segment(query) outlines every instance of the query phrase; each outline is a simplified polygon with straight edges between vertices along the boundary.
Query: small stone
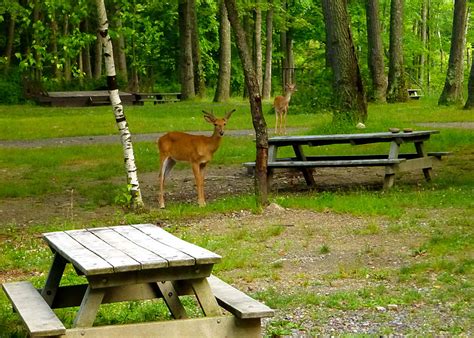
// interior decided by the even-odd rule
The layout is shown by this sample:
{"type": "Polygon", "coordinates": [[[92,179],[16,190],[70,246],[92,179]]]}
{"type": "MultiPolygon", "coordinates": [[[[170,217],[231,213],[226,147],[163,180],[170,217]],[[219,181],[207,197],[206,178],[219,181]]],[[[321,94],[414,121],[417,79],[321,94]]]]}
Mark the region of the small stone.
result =
{"type": "Polygon", "coordinates": [[[399,133],[400,131],[400,129],[398,128],[389,128],[389,131],[392,133],[399,133]]]}
{"type": "Polygon", "coordinates": [[[385,307],[381,306],[377,306],[376,309],[378,312],[386,312],[387,310],[385,307]]]}
{"type": "Polygon", "coordinates": [[[398,305],[396,304],[388,304],[387,307],[387,309],[393,311],[397,311],[398,309],[398,305]]]}

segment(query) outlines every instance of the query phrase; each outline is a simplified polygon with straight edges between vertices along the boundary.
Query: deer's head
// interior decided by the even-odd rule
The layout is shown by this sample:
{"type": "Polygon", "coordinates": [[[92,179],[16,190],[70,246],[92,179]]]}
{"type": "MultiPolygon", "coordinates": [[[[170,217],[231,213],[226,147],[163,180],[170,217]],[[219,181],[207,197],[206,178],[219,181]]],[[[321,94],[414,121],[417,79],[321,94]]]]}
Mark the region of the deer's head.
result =
{"type": "Polygon", "coordinates": [[[216,134],[223,137],[224,133],[225,125],[230,118],[235,109],[232,110],[228,112],[227,112],[223,118],[216,118],[212,112],[209,112],[203,111],[204,115],[204,119],[209,123],[213,124],[214,126],[214,134],[216,134]]]}
{"type": "Polygon", "coordinates": [[[292,83],[294,84],[287,84],[285,87],[287,92],[291,92],[292,93],[296,91],[297,91],[296,86],[296,84],[292,83]]]}

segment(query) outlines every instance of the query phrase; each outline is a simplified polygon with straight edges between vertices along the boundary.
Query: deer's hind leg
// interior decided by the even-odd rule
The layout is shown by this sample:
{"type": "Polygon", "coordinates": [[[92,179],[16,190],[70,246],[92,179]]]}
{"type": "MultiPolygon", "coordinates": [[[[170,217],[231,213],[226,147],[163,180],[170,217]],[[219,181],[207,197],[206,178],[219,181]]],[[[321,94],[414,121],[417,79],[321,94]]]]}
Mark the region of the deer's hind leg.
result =
{"type": "Polygon", "coordinates": [[[159,200],[160,208],[165,208],[164,197],[164,183],[166,178],[169,174],[171,170],[176,163],[176,161],[170,157],[167,157],[161,160],[160,171],[160,191],[159,200]]]}

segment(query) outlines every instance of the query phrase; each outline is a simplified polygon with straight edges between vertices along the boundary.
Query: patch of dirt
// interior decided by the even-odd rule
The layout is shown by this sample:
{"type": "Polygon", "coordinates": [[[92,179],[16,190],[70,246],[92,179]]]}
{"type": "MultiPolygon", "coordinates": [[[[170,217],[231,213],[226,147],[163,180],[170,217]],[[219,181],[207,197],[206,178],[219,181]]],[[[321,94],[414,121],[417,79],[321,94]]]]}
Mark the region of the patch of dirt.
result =
{"type": "MultiPolygon", "coordinates": [[[[351,215],[282,208],[272,204],[261,214],[253,214],[246,210],[196,219],[179,220],[179,224],[169,224],[165,221],[157,220],[162,226],[179,226],[179,231],[191,231],[199,234],[216,236],[228,234],[238,229],[263,229],[271,225],[281,225],[285,230],[264,242],[260,252],[255,253],[255,260],[268,262],[269,268],[274,271],[270,277],[253,277],[251,273],[237,269],[217,273],[221,278],[231,281],[233,285],[250,294],[275,290],[280,294],[305,293],[317,297],[358,290],[373,286],[383,287],[389,290],[398,284],[382,277],[372,276],[371,271],[381,271],[399,268],[415,262],[412,251],[424,241],[423,233],[398,233],[394,235],[388,231],[388,222],[381,218],[357,217],[351,215]],[[356,274],[366,270],[367,278],[356,274]],[[331,274],[339,277],[330,279],[331,274]]],[[[302,331],[295,329],[292,335],[296,337],[305,336],[305,332],[315,331],[323,334],[352,333],[379,334],[380,328],[390,326],[398,333],[421,332],[419,328],[424,322],[425,308],[392,304],[392,308],[369,309],[349,311],[331,309],[330,313],[321,312],[316,304],[305,304],[284,312],[277,311],[273,322],[294,322],[302,331]],[[315,313],[322,317],[315,318],[315,313]]],[[[107,206],[91,211],[79,207],[81,201],[70,190],[61,195],[49,196],[45,198],[9,199],[0,201],[0,226],[24,226],[71,220],[86,224],[90,222],[108,224],[117,219],[117,206],[107,206]]],[[[327,191],[344,191],[361,188],[378,191],[382,189],[384,168],[338,168],[317,170],[314,175],[316,183],[314,195],[327,191]]],[[[211,203],[217,199],[243,193],[254,193],[254,178],[241,166],[219,166],[210,164],[207,170],[205,185],[206,200],[211,203]]],[[[172,171],[166,186],[165,200],[169,203],[196,203],[196,193],[191,168],[187,168],[172,171]]],[[[276,171],[271,190],[280,193],[309,190],[300,172],[292,171],[276,171]]],[[[151,208],[158,208],[158,173],[148,173],[139,175],[145,205],[151,208]]],[[[23,279],[38,272],[15,271],[0,272],[0,281],[23,279]]],[[[415,185],[425,180],[421,172],[402,175],[396,179],[415,185]]],[[[432,309],[445,320],[452,320],[452,315],[448,309],[432,309]]],[[[224,260],[232,251],[221,252],[224,260]]],[[[269,326],[271,321],[265,320],[263,326],[269,326]]],[[[436,167],[432,178],[436,179],[436,167]]],[[[240,250],[229,246],[228,250],[240,250]]],[[[119,182],[125,178],[114,178],[119,182]]]]}

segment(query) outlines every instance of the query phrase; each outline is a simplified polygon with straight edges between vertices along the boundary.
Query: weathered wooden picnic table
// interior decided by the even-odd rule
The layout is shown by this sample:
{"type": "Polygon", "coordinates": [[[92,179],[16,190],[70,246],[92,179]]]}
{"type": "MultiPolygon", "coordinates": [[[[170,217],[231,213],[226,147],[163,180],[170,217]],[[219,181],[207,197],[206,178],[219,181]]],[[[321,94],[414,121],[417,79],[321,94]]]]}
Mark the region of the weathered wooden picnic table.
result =
{"type": "MultiPolygon", "coordinates": [[[[312,169],[324,167],[367,167],[380,166],[385,167],[384,188],[387,189],[393,186],[396,173],[404,171],[422,170],[427,181],[431,180],[431,173],[434,159],[440,159],[450,152],[432,152],[428,153],[425,149],[425,142],[429,140],[432,135],[440,132],[435,130],[427,131],[405,131],[396,130],[392,132],[363,133],[353,134],[310,135],[300,136],[283,136],[268,138],[269,147],[267,168],[269,180],[271,179],[273,170],[279,168],[295,168],[301,171],[308,185],[315,185],[312,169]],[[361,145],[378,143],[389,143],[388,151],[384,154],[325,155],[309,155],[305,153],[303,146],[312,147],[317,147],[341,144],[361,145]],[[294,157],[278,157],[278,150],[283,147],[292,147],[295,155],[294,157]],[[414,145],[414,151],[406,153],[400,153],[401,147],[404,143],[414,145]]],[[[247,162],[243,165],[251,169],[255,168],[255,162],[247,162]]]]}
{"type": "Polygon", "coordinates": [[[229,285],[211,274],[213,265],[222,259],[219,255],[183,240],[152,224],[120,226],[53,232],[42,235],[55,255],[43,289],[36,290],[30,282],[10,282],[2,285],[14,308],[22,318],[31,336],[100,337],[112,336],[119,337],[261,337],[261,318],[273,316],[273,310],[229,285]],[[175,320],[122,325],[93,326],[100,304],[124,301],[153,299],[162,297],[175,320]],[[200,318],[190,318],[180,300],[180,295],[194,295],[205,316],[200,318]],[[60,282],[66,267],[70,262],[78,274],[86,277],[87,284],[61,286],[60,282]],[[72,328],[67,329],[51,309],[79,306],[72,328]],[[224,314],[223,308],[232,314],[224,314]]]}

